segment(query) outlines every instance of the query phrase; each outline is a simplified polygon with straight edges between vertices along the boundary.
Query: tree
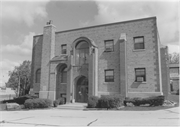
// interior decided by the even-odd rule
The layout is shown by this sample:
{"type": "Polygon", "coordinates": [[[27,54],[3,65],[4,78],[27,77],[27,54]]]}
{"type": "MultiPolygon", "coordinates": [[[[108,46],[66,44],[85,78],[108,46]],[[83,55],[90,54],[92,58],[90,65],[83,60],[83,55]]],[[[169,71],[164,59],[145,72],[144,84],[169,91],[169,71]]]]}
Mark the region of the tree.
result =
{"type": "Polygon", "coordinates": [[[179,53],[173,52],[175,53],[169,54],[169,63],[172,64],[178,64],[179,62],[179,56],[180,58],[179,53]]]}
{"type": "Polygon", "coordinates": [[[8,82],[7,81],[6,86],[11,88],[14,89],[17,95],[19,94],[19,96],[25,95],[29,93],[30,87],[31,70],[31,62],[29,61],[23,61],[23,63],[18,66],[15,66],[13,71],[9,71],[9,77],[10,75],[8,82]]]}

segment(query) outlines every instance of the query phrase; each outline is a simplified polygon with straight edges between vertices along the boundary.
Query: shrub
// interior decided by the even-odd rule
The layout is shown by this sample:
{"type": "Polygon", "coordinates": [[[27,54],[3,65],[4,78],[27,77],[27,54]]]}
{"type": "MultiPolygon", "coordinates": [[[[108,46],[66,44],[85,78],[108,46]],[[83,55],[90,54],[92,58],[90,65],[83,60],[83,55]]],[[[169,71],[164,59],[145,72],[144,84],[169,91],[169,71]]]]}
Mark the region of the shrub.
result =
{"type": "Polygon", "coordinates": [[[25,108],[30,109],[34,108],[33,107],[33,104],[32,101],[33,103],[32,99],[27,99],[24,104],[25,108]]]}
{"type": "Polygon", "coordinates": [[[20,105],[24,104],[27,99],[33,99],[38,97],[35,95],[23,95],[25,96],[21,96],[10,100],[4,100],[3,103],[18,103],[20,105]]]}
{"type": "Polygon", "coordinates": [[[61,97],[57,99],[59,101],[59,105],[65,104],[65,98],[61,97]]]}
{"type": "Polygon", "coordinates": [[[176,95],[179,95],[179,88],[176,93],[176,95]]]}
{"type": "Polygon", "coordinates": [[[147,98],[147,102],[149,102],[150,106],[159,106],[163,105],[165,97],[164,99],[164,96],[153,96],[155,97],[151,97],[147,98]]]}
{"type": "Polygon", "coordinates": [[[142,98],[135,98],[129,99],[131,98],[126,98],[126,99],[124,102],[125,107],[127,102],[128,104],[129,102],[134,104],[134,106],[138,106],[146,104],[149,104],[149,106],[159,106],[163,104],[164,102],[164,96],[152,96],[154,97],[142,98]]]}
{"type": "Polygon", "coordinates": [[[123,100],[123,97],[120,95],[102,95],[104,96],[100,96],[102,97],[100,98],[98,103],[99,103],[100,108],[108,108],[106,109],[112,108],[116,108],[122,106],[124,98],[123,100]]]}
{"type": "Polygon", "coordinates": [[[99,99],[99,97],[95,96],[90,96],[88,99],[88,106],[86,107],[91,108],[98,108],[99,107],[98,103],[99,99]]]}
{"type": "Polygon", "coordinates": [[[27,99],[24,104],[24,105],[26,109],[41,108],[47,108],[51,106],[52,102],[51,100],[47,99],[35,98],[37,99],[27,99]]]}
{"type": "Polygon", "coordinates": [[[54,107],[57,107],[59,105],[65,104],[65,98],[61,97],[56,100],[54,101],[53,102],[54,107]]]}
{"type": "Polygon", "coordinates": [[[53,103],[54,107],[57,107],[59,105],[59,101],[58,100],[54,100],[53,103]]]}
{"type": "Polygon", "coordinates": [[[52,105],[52,101],[49,99],[44,99],[45,101],[46,107],[50,107],[52,105]]]}

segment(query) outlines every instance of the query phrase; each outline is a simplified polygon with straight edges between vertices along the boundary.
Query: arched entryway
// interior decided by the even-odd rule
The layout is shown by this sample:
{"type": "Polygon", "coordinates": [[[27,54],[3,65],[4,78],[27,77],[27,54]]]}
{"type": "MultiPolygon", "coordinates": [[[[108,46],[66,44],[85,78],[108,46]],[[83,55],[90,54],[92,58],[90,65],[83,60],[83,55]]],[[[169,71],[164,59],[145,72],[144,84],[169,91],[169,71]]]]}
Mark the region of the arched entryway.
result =
{"type": "Polygon", "coordinates": [[[66,97],[66,93],[67,83],[67,65],[65,64],[60,64],[60,66],[59,64],[57,68],[56,83],[56,99],[60,98],[61,97],[66,97]]]}
{"type": "Polygon", "coordinates": [[[75,86],[76,87],[75,91],[76,89],[75,94],[76,92],[76,100],[75,98],[76,102],[87,102],[88,98],[88,81],[87,77],[83,76],[82,76],[78,78],[75,86]]]}

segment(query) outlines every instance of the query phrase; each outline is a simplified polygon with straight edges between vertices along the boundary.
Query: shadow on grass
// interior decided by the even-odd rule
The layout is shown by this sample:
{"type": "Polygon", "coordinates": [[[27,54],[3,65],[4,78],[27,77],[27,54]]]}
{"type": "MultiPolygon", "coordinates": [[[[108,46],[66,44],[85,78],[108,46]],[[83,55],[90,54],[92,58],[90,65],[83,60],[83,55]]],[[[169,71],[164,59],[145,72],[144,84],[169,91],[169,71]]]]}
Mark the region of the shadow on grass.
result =
{"type": "Polygon", "coordinates": [[[118,110],[125,111],[154,111],[168,109],[176,107],[180,107],[178,105],[176,106],[153,106],[155,107],[147,106],[141,106],[129,107],[125,107],[121,109],[118,110]]]}
{"type": "Polygon", "coordinates": [[[101,111],[114,111],[112,110],[121,111],[154,111],[168,109],[176,107],[180,107],[177,105],[175,106],[153,106],[155,107],[149,106],[141,106],[127,107],[123,107],[119,109],[113,109],[99,108],[87,108],[83,110],[85,111],[90,111],[94,110],[101,111]]]}

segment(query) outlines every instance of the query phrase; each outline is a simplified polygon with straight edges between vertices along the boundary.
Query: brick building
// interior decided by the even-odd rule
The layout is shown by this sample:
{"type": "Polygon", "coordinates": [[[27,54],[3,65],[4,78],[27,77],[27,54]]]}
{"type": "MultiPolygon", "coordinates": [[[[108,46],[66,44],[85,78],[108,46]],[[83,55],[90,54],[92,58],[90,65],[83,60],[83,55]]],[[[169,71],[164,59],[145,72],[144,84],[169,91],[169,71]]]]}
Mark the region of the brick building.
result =
{"type": "Polygon", "coordinates": [[[163,75],[167,75],[167,70],[161,73],[161,69],[168,66],[165,64],[161,64],[161,61],[164,60],[165,53],[161,53],[157,29],[156,17],[147,18],[115,23],[89,27],[63,31],[57,31],[54,25],[49,22],[44,28],[43,34],[34,36],[33,41],[32,66],[32,80],[33,92],[39,95],[40,98],[49,98],[53,100],[62,96],[66,97],[67,103],[72,102],[86,102],[89,95],[93,95],[98,96],[110,94],[120,94],[127,97],[144,97],[158,95],[162,95],[167,88],[167,79],[162,79],[163,75]],[[161,85],[163,81],[165,84],[161,85]]]}
{"type": "Polygon", "coordinates": [[[179,73],[179,64],[169,64],[170,78],[170,92],[175,92],[176,94],[177,90],[179,90],[179,78],[180,74],[179,73]]]}

